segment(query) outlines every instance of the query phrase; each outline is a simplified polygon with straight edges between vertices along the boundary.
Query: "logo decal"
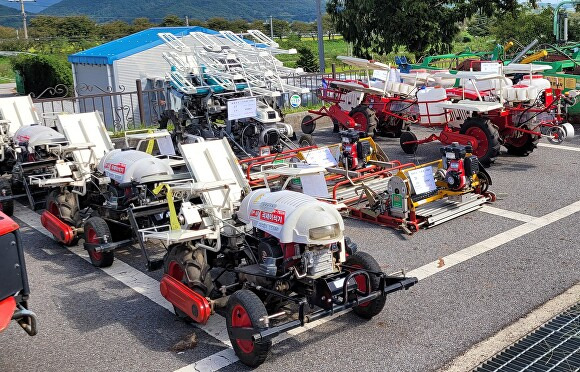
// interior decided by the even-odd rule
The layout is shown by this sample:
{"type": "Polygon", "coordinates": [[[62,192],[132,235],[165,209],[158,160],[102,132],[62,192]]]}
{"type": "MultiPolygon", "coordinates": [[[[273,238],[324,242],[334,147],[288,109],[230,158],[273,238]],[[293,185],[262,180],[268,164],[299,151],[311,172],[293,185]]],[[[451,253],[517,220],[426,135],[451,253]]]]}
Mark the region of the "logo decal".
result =
{"type": "Polygon", "coordinates": [[[114,164],[110,163],[106,163],[104,167],[106,169],[112,172],[120,174],[124,174],[126,170],[126,165],[122,163],[114,164]]]}
{"type": "Polygon", "coordinates": [[[250,218],[257,219],[267,222],[281,225],[284,224],[285,218],[285,211],[281,211],[276,209],[274,211],[270,212],[259,210],[252,210],[250,214],[250,218]]]}

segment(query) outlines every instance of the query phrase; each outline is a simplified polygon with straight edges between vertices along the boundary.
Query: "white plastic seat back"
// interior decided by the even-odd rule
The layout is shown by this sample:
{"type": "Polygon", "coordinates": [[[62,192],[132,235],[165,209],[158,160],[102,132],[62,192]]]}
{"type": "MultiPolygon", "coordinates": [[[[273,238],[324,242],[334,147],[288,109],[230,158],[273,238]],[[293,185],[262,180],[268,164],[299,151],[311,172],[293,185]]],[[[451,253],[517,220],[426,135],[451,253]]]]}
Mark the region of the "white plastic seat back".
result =
{"type": "Polygon", "coordinates": [[[113,150],[114,148],[105,126],[98,111],[89,113],[67,114],[57,115],[57,125],[60,132],[64,134],[71,146],[90,143],[95,146],[90,149],[86,149],[73,151],[73,155],[76,161],[84,167],[89,167],[91,164],[96,165],[105,154],[113,150]]]}
{"type": "Polygon", "coordinates": [[[19,129],[24,126],[40,123],[40,118],[30,96],[20,96],[18,97],[10,97],[0,98],[0,120],[9,120],[10,122],[8,133],[11,136],[19,129]]]}
{"type": "Polygon", "coordinates": [[[229,194],[227,189],[222,189],[203,192],[204,203],[218,207],[230,203],[240,203],[243,190],[249,191],[249,185],[243,173],[229,144],[226,139],[188,144],[180,144],[179,146],[181,153],[194,180],[198,183],[209,183],[219,181],[232,181],[236,183],[230,186],[229,194]]]}

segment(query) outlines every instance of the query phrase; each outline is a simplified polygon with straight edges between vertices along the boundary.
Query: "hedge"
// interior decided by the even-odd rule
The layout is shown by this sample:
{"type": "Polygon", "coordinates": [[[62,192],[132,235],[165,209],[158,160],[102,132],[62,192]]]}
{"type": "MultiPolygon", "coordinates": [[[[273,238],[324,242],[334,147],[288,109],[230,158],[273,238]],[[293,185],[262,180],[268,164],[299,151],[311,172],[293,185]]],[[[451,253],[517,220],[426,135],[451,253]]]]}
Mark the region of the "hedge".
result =
{"type": "Polygon", "coordinates": [[[49,98],[53,97],[50,91],[46,92],[44,91],[49,88],[62,84],[69,88],[69,94],[71,93],[70,89],[73,85],[73,80],[71,67],[65,57],[54,56],[50,55],[32,55],[22,54],[10,59],[13,70],[19,73],[22,77],[24,81],[25,94],[31,94],[38,96],[45,92],[42,96],[42,98],[49,98]]]}

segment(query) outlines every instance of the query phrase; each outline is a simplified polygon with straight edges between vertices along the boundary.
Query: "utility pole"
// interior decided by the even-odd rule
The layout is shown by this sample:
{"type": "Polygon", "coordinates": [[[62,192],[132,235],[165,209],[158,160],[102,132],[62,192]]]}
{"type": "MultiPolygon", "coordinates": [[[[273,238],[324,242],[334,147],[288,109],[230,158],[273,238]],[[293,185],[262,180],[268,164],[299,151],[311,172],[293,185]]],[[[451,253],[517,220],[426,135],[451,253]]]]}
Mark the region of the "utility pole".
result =
{"type": "Polygon", "coordinates": [[[320,72],[323,73],[325,72],[325,65],[323,37],[322,15],[321,8],[321,0],[317,0],[317,20],[318,42],[319,62],[320,68],[320,72]]]}
{"type": "Polygon", "coordinates": [[[24,3],[27,2],[34,2],[37,0],[9,0],[9,2],[20,2],[21,8],[21,12],[23,23],[24,38],[27,39],[28,39],[27,25],[27,21],[26,20],[27,16],[25,10],[24,3]]]}
{"type": "Polygon", "coordinates": [[[189,26],[189,18],[190,17],[186,16],[185,17],[186,26],[189,26]]]}
{"type": "Polygon", "coordinates": [[[273,27],[273,18],[274,17],[270,16],[270,36],[272,40],[274,38],[273,27]]]}

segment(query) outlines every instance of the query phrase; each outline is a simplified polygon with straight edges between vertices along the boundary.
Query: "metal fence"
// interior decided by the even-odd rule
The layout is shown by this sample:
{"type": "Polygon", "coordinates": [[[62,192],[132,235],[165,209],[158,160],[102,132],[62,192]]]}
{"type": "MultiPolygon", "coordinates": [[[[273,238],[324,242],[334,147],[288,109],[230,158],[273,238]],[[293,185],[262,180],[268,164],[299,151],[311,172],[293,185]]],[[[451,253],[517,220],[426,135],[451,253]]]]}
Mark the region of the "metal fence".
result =
{"type": "MultiPolygon", "coordinates": [[[[57,113],[80,113],[97,111],[101,113],[107,129],[117,131],[135,129],[157,125],[161,115],[165,109],[165,96],[163,88],[151,89],[142,89],[141,80],[136,80],[136,90],[127,92],[121,87],[120,91],[114,92],[111,87],[105,88],[94,87],[81,84],[76,88],[74,97],[68,97],[69,89],[63,85],[47,89],[44,93],[48,94],[54,98],[42,98],[42,94],[33,99],[36,108],[47,125],[55,120],[57,113]]],[[[365,71],[352,70],[335,73],[321,74],[317,73],[288,76],[281,78],[288,84],[305,88],[311,92],[302,94],[302,106],[310,106],[322,103],[315,93],[322,85],[322,80],[332,78],[344,80],[356,80],[364,76],[365,71]]],[[[278,103],[279,107],[290,107],[290,94],[286,93],[281,96],[278,103]]]]}

